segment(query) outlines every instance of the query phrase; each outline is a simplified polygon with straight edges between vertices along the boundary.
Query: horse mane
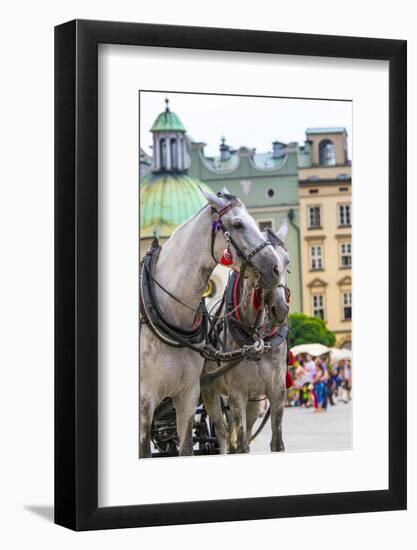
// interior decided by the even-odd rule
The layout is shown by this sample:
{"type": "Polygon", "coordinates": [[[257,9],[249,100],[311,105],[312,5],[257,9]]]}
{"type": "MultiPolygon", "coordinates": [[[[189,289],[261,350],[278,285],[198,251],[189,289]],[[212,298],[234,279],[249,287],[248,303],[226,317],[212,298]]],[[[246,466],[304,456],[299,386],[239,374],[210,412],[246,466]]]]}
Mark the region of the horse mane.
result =
{"type": "Polygon", "coordinates": [[[240,207],[244,206],[241,200],[237,196],[230,193],[226,193],[221,191],[217,193],[217,196],[224,198],[230,203],[234,205],[232,206],[240,207]]]}
{"type": "Polygon", "coordinates": [[[269,242],[270,240],[273,244],[277,245],[281,243],[281,242],[271,228],[267,228],[266,231],[269,242]]]}
{"type": "Polygon", "coordinates": [[[280,246],[286,250],[288,250],[287,249],[284,242],[279,239],[275,233],[269,228],[267,228],[266,231],[268,239],[274,246],[280,246]]]}

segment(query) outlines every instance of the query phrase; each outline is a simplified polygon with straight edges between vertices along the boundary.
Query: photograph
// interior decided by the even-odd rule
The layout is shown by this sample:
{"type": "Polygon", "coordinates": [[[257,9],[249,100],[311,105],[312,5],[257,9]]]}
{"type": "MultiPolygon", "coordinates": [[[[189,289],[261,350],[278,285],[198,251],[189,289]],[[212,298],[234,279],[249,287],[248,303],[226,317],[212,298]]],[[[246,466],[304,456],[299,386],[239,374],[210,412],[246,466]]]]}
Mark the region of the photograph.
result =
{"type": "Polygon", "coordinates": [[[294,452],[347,450],[352,448],[352,348],[352,101],[335,98],[319,99],[139,90],[139,396],[139,458],[247,453],[294,452]]]}
{"type": "Polygon", "coordinates": [[[417,383],[413,344],[417,328],[417,215],[417,166],[412,153],[417,149],[417,72],[417,35],[412,2],[347,4],[341,8],[333,2],[216,1],[195,6],[186,0],[137,3],[90,0],[22,2],[4,3],[1,123],[5,138],[1,165],[2,317],[0,418],[2,422],[0,548],[9,549],[76,550],[213,549],[253,550],[271,542],[274,548],[319,550],[327,542],[343,550],[361,549],[368,539],[379,550],[390,550],[416,538],[417,498],[417,463],[417,400],[412,396],[417,383]]]}

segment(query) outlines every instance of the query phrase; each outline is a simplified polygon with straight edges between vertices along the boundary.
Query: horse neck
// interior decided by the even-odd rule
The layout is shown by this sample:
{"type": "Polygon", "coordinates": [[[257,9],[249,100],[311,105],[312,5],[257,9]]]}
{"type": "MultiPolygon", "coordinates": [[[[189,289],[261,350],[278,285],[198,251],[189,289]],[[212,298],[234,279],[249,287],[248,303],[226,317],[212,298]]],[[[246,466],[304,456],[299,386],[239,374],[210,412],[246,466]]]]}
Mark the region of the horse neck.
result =
{"type": "MultiPolygon", "coordinates": [[[[159,255],[155,271],[155,278],[162,286],[182,302],[191,308],[197,309],[211,274],[216,264],[211,256],[211,211],[207,206],[178,228],[163,246],[159,255]]],[[[195,312],[188,309],[176,301],[155,284],[155,292],[159,307],[164,314],[167,321],[186,329],[191,329],[195,321],[195,312]]]]}
{"type": "Polygon", "coordinates": [[[258,317],[258,312],[254,309],[252,301],[253,292],[254,288],[252,282],[248,279],[244,279],[241,286],[241,295],[240,299],[241,303],[239,310],[240,320],[246,325],[253,326],[257,319],[258,318],[258,325],[262,324],[264,320],[265,314],[264,312],[258,317]]]}

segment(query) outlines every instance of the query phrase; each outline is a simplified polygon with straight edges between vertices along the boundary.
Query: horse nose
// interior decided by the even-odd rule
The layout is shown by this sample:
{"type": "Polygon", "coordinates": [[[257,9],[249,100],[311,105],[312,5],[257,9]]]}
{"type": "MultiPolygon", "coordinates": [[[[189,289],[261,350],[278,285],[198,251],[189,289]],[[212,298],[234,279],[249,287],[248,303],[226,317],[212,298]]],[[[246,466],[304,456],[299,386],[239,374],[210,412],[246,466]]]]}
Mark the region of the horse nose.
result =
{"type": "Polygon", "coordinates": [[[278,264],[274,264],[276,265],[273,268],[273,272],[276,277],[279,277],[279,269],[278,264]]]}

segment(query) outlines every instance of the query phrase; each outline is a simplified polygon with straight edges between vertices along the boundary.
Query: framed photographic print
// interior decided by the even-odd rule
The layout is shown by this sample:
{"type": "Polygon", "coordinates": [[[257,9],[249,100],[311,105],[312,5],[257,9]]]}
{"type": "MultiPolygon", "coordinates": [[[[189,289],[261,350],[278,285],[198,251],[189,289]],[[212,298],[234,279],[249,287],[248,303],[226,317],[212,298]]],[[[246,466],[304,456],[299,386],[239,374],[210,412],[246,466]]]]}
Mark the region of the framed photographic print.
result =
{"type": "Polygon", "coordinates": [[[406,503],[406,41],[92,21],[70,21],[55,29],[55,215],[56,295],[55,366],[55,522],[75,530],[100,529],[405,509],[406,503]]]}

